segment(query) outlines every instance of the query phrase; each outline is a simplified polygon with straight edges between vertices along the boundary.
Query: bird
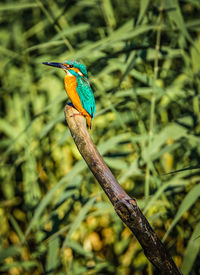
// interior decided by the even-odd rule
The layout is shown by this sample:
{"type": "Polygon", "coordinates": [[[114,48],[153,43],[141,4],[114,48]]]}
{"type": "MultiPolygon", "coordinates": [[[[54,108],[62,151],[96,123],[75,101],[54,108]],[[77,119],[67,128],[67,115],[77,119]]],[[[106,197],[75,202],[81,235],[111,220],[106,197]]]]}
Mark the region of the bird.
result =
{"type": "Polygon", "coordinates": [[[92,120],[94,116],[96,107],[95,105],[95,101],[94,94],[89,82],[87,74],[87,70],[84,64],[74,60],[70,61],[64,61],[63,63],[49,62],[43,62],[44,66],[45,65],[51,66],[63,69],[65,73],[64,82],[65,90],[67,94],[73,105],[79,113],[81,115],[85,117],[87,125],[87,127],[91,129],[92,120]]]}

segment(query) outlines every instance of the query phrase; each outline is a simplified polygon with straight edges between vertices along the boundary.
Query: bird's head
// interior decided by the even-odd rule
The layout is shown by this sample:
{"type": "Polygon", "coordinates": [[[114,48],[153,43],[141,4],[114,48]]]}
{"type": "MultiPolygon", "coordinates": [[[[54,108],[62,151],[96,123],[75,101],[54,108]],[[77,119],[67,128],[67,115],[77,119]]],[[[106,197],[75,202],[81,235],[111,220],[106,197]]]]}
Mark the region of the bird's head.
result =
{"type": "Polygon", "coordinates": [[[72,75],[76,76],[78,73],[81,76],[87,77],[87,70],[85,66],[81,63],[77,61],[64,61],[63,63],[47,62],[43,62],[44,66],[45,65],[51,66],[63,69],[66,73],[67,75],[72,76],[72,75]]]}

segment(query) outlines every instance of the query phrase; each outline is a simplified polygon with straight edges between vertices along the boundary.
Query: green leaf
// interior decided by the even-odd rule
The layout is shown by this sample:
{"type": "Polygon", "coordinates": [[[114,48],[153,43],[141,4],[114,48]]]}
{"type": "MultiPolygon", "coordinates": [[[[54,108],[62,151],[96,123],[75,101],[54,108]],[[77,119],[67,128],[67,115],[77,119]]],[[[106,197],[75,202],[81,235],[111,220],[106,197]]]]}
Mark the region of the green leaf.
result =
{"type": "Polygon", "coordinates": [[[167,13],[172,22],[174,22],[178,28],[189,42],[193,44],[193,40],[189,33],[188,32],[186,27],[185,24],[183,16],[181,12],[180,6],[178,0],[165,0],[163,1],[164,5],[164,9],[173,9],[167,13]]]}
{"type": "Polygon", "coordinates": [[[191,236],[186,249],[181,269],[183,273],[183,275],[189,275],[192,270],[193,265],[199,253],[200,247],[200,221],[195,227],[195,228],[192,235],[191,236]]]}
{"type": "Polygon", "coordinates": [[[11,215],[9,215],[9,218],[12,225],[15,231],[19,237],[21,242],[23,243],[25,242],[25,238],[24,234],[21,229],[15,218],[11,215]]]}
{"type": "Polygon", "coordinates": [[[79,254],[84,256],[85,257],[90,257],[94,254],[91,252],[87,251],[77,242],[70,240],[68,240],[67,245],[73,249],[73,251],[74,251],[79,254]]]}
{"type": "Polygon", "coordinates": [[[59,246],[59,238],[57,237],[58,238],[51,239],[48,244],[47,262],[46,267],[46,272],[48,272],[48,274],[55,274],[53,273],[52,273],[56,267],[58,263],[59,255],[58,256],[59,246]]]}
{"type": "Polygon", "coordinates": [[[9,257],[13,257],[19,255],[21,252],[21,248],[20,248],[16,246],[11,246],[7,248],[5,248],[1,247],[0,250],[0,262],[1,262],[5,259],[9,257]]]}
{"type": "Polygon", "coordinates": [[[77,229],[80,225],[81,223],[85,218],[88,212],[94,203],[98,195],[97,193],[97,195],[91,198],[84,206],[81,210],[72,224],[70,229],[64,242],[62,247],[62,251],[68,244],[69,239],[70,241],[71,236],[77,229]]]}
{"type": "Polygon", "coordinates": [[[173,228],[177,223],[186,211],[188,211],[197,200],[199,198],[200,194],[200,184],[198,184],[190,190],[190,192],[186,195],[179,208],[177,213],[172,222],[172,223],[166,233],[163,239],[164,240],[165,240],[173,228]]]}
{"type": "Polygon", "coordinates": [[[98,145],[98,149],[102,155],[103,155],[109,151],[110,150],[116,147],[116,145],[125,140],[128,139],[129,135],[127,134],[122,134],[112,137],[98,145]]]}
{"type": "Polygon", "coordinates": [[[64,121],[64,116],[63,112],[61,113],[51,120],[50,120],[48,124],[45,125],[40,134],[40,138],[41,140],[44,136],[48,136],[46,135],[51,131],[53,127],[59,123],[59,122],[64,121]]]}
{"type": "Polygon", "coordinates": [[[104,156],[104,160],[109,167],[122,171],[120,170],[123,170],[127,168],[127,163],[123,160],[113,158],[105,157],[104,156]]]}
{"type": "Polygon", "coordinates": [[[11,4],[12,3],[6,4],[5,3],[2,5],[0,5],[0,11],[11,11],[9,10],[20,12],[18,11],[24,9],[28,9],[37,8],[39,5],[36,3],[18,3],[14,2],[11,4]]]}
{"type": "MultiPolygon", "coordinates": [[[[169,138],[173,138],[174,141],[177,140],[182,137],[185,137],[187,133],[187,130],[183,127],[175,123],[171,123],[173,124],[169,124],[157,134],[153,136],[153,140],[151,143],[150,151],[152,155],[158,152],[158,151],[162,145],[166,143],[166,142],[169,138]]],[[[146,154],[142,157],[146,158],[146,154]]]]}
{"type": "Polygon", "coordinates": [[[68,174],[59,181],[45,196],[40,203],[38,207],[37,207],[28,227],[25,234],[25,237],[27,237],[30,232],[35,225],[39,220],[40,217],[48,204],[51,200],[53,196],[57,189],[61,187],[63,185],[68,183],[66,182],[72,179],[72,181],[74,176],[85,168],[85,165],[83,161],[81,160],[76,164],[70,172],[69,174],[68,174]]]}
{"type": "Polygon", "coordinates": [[[150,1],[148,0],[140,0],[140,9],[138,18],[137,23],[138,26],[142,21],[146,12],[150,1]]]}
{"type": "Polygon", "coordinates": [[[21,261],[17,262],[16,260],[16,262],[5,264],[7,265],[3,265],[0,267],[0,271],[9,271],[11,269],[16,267],[17,268],[25,269],[27,271],[31,270],[36,267],[38,266],[38,262],[36,261],[21,261]]]}

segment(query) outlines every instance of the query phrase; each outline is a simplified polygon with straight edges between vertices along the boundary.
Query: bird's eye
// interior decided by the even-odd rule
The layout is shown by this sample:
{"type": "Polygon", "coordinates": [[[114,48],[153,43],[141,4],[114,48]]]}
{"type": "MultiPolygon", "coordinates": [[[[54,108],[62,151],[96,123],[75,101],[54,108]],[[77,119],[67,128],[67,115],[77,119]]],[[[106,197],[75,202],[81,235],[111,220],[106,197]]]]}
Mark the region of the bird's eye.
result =
{"type": "Polygon", "coordinates": [[[73,68],[73,65],[69,65],[69,68],[73,68]]]}

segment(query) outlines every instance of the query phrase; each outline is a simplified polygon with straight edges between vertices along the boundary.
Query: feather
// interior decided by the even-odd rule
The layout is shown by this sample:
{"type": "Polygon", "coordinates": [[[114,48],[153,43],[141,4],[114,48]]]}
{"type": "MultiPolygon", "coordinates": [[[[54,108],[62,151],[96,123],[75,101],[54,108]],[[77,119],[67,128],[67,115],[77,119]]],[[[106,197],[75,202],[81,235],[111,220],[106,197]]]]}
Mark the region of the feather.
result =
{"type": "Polygon", "coordinates": [[[70,73],[75,76],[77,81],[77,85],[76,89],[81,101],[82,107],[88,112],[92,119],[94,117],[95,111],[95,102],[94,95],[87,77],[81,76],[73,70],[68,70],[69,72],[70,73]]]}
{"type": "Polygon", "coordinates": [[[92,89],[91,88],[89,82],[86,78],[82,77],[77,77],[77,91],[79,95],[81,102],[82,105],[85,110],[90,114],[91,118],[93,118],[95,113],[95,101],[92,89]]]}

